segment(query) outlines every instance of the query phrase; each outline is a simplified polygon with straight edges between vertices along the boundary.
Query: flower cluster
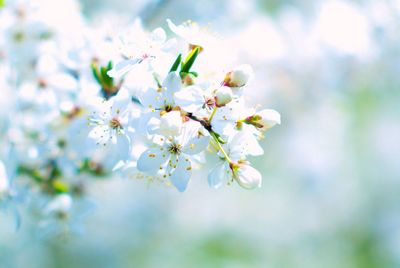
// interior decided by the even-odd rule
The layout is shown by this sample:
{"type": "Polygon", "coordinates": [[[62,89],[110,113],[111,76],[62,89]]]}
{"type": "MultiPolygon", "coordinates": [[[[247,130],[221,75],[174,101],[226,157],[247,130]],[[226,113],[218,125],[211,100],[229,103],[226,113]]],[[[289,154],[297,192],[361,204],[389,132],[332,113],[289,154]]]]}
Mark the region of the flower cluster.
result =
{"type": "MultiPolygon", "coordinates": [[[[168,39],[166,33],[161,27],[147,33],[138,20],[127,29],[130,31],[112,34],[102,28],[94,30],[87,26],[82,17],[74,20],[75,28],[48,17],[52,8],[43,4],[45,0],[25,1],[25,0],[14,1],[1,10],[0,82],[2,86],[3,101],[1,102],[0,135],[3,141],[0,152],[0,204],[15,211],[19,202],[28,202],[47,220],[41,222],[46,225],[52,222],[49,219],[69,219],[71,214],[82,213],[82,207],[90,207],[86,194],[87,185],[94,178],[107,177],[117,173],[127,176],[151,179],[173,185],[178,191],[185,191],[194,171],[211,162],[208,183],[214,188],[235,181],[246,190],[261,186],[261,174],[251,166],[247,157],[264,154],[258,142],[266,130],[280,123],[280,116],[276,110],[249,108],[244,101],[244,91],[253,75],[252,67],[226,62],[226,68],[218,55],[224,48],[219,45],[217,38],[191,21],[178,26],[168,19],[168,28],[176,37],[168,39]],[[81,203],[80,212],[74,212],[74,204],[81,203]],[[29,201],[20,193],[29,191],[29,201]],[[75,30],[77,27],[83,30],[79,34],[75,30]]],[[[61,1],[64,5],[63,12],[76,16],[77,8],[74,1],[61,1]]]]}

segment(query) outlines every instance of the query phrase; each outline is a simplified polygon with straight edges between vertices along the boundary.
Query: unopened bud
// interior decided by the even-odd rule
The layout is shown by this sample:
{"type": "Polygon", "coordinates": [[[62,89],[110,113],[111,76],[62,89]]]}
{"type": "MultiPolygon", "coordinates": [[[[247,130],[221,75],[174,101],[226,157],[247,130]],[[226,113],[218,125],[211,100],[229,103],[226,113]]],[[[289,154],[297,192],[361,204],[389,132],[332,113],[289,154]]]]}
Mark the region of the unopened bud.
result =
{"type": "Polygon", "coordinates": [[[259,187],[261,187],[262,181],[262,177],[259,171],[247,164],[235,164],[234,171],[234,178],[238,183],[240,186],[246,189],[253,189],[259,187]]]}
{"type": "Polygon", "coordinates": [[[229,87],[223,86],[222,86],[215,91],[215,97],[216,105],[219,107],[223,106],[227,104],[232,101],[232,91],[229,87]]]}
{"type": "Polygon", "coordinates": [[[279,124],[281,123],[280,115],[277,111],[270,109],[265,109],[256,113],[256,114],[245,119],[244,123],[250,124],[262,130],[266,130],[273,127],[274,125],[279,124]]]}
{"type": "Polygon", "coordinates": [[[224,81],[224,85],[231,87],[242,87],[246,85],[251,77],[253,76],[253,70],[251,66],[244,64],[246,65],[241,65],[236,68],[227,74],[224,81]]]}

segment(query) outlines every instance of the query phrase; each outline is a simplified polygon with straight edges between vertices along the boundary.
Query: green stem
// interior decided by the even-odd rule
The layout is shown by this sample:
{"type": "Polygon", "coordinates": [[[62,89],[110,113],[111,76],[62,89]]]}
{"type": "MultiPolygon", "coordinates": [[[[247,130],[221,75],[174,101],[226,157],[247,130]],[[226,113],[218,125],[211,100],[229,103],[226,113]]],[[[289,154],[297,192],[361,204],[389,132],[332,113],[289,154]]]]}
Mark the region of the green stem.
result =
{"type": "MultiPolygon", "coordinates": [[[[229,156],[228,155],[223,148],[218,138],[217,133],[216,133],[212,130],[210,122],[211,120],[202,120],[194,116],[190,113],[186,113],[187,116],[193,120],[198,122],[203,125],[204,128],[208,131],[215,141],[217,143],[218,149],[229,163],[233,163],[229,156]]],[[[210,115],[210,119],[212,119],[213,114],[215,114],[216,108],[215,108],[211,116],[210,115]]]]}
{"type": "Polygon", "coordinates": [[[211,135],[214,139],[217,144],[219,150],[223,155],[228,162],[231,163],[232,163],[232,161],[228,155],[223,148],[217,137],[216,137],[214,132],[209,133],[211,134],[211,135]]]}
{"type": "Polygon", "coordinates": [[[210,124],[217,110],[217,107],[214,107],[214,109],[211,114],[208,120],[209,122],[210,124]]]}

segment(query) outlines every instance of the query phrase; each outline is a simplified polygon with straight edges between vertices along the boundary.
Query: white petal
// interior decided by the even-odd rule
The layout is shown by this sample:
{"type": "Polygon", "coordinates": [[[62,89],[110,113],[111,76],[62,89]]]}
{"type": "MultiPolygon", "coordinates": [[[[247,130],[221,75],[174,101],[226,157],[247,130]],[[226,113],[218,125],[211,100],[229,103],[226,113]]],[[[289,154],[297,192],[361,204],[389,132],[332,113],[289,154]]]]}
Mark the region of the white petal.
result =
{"type": "Polygon", "coordinates": [[[257,155],[262,155],[264,152],[262,148],[259,144],[258,141],[254,135],[250,132],[243,129],[243,130],[236,133],[235,135],[228,143],[230,157],[235,160],[237,160],[245,158],[245,156],[250,155],[259,156],[257,155]]]}
{"type": "MultiPolygon", "coordinates": [[[[191,169],[192,169],[190,161],[187,161],[185,157],[181,155],[177,158],[175,158],[175,161],[172,161],[172,165],[176,165],[176,168],[173,169],[169,178],[172,184],[181,192],[185,191],[186,189],[191,176],[191,169]]],[[[171,160],[173,159],[172,157],[171,160]]]]}
{"type": "Polygon", "coordinates": [[[179,27],[174,24],[170,19],[167,19],[167,22],[169,27],[171,31],[178,35],[181,35],[181,28],[182,28],[181,26],[179,27]]]}
{"type": "Polygon", "coordinates": [[[163,164],[167,161],[169,156],[167,152],[161,151],[160,148],[151,148],[153,149],[149,149],[142,153],[137,162],[137,167],[139,171],[148,172],[157,172],[163,164]]]}
{"type": "Polygon", "coordinates": [[[170,72],[172,73],[169,73],[163,82],[163,86],[167,91],[167,92],[173,96],[173,94],[181,89],[181,79],[178,73],[174,72],[170,72]]]}
{"type": "Polygon", "coordinates": [[[182,118],[180,112],[181,111],[171,111],[161,116],[160,121],[160,133],[165,135],[168,136],[176,136],[180,133],[182,126],[182,118]]]}
{"type": "Polygon", "coordinates": [[[276,125],[281,123],[281,118],[279,112],[276,111],[271,109],[265,109],[257,113],[257,115],[261,116],[261,118],[260,122],[263,126],[263,129],[268,129],[276,125]]]}
{"type": "Polygon", "coordinates": [[[190,86],[182,89],[174,94],[175,100],[176,105],[181,107],[182,108],[187,112],[193,113],[200,109],[203,105],[205,101],[204,94],[201,88],[197,86],[190,86]]]}
{"type": "Polygon", "coordinates": [[[126,88],[122,88],[122,89],[118,91],[117,95],[110,99],[110,101],[112,104],[111,108],[112,110],[112,115],[115,116],[115,115],[124,113],[130,106],[131,102],[131,98],[129,93],[127,89],[126,88]]]}
{"type": "Polygon", "coordinates": [[[205,150],[209,143],[210,137],[205,130],[198,122],[190,121],[183,124],[182,137],[179,139],[183,147],[182,151],[187,154],[192,155],[197,154],[205,150]]]}
{"type": "Polygon", "coordinates": [[[223,183],[228,181],[231,175],[231,172],[228,163],[225,161],[220,161],[220,163],[213,168],[208,175],[208,182],[211,187],[215,188],[219,188],[223,183]]]}
{"type": "Polygon", "coordinates": [[[147,90],[145,91],[140,99],[140,100],[142,104],[145,108],[160,108],[163,106],[164,102],[164,100],[159,92],[158,92],[153,88],[147,88],[147,90]]]}
{"type": "Polygon", "coordinates": [[[116,137],[116,144],[115,142],[116,151],[115,149],[116,155],[115,153],[115,158],[119,160],[126,160],[129,158],[130,154],[131,145],[130,140],[128,137],[128,136],[121,134],[117,134],[116,137]]]}
{"type": "Polygon", "coordinates": [[[151,35],[150,37],[152,41],[159,43],[164,43],[166,39],[166,35],[165,31],[161,28],[159,27],[152,31],[151,35]]]}
{"type": "Polygon", "coordinates": [[[138,59],[130,59],[128,60],[124,60],[119,62],[115,65],[113,69],[110,70],[106,73],[111,77],[118,78],[122,76],[133,68],[136,64],[140,62],[140,60],[138,59]]]}
{"type": "Polygon", "coordinates": [[[106,145],[110,140],[110,128],[106,125],[99,125],[97,126],[96,126],[89,132],[88,137],[96,141],[96,143],[103,145],[106,145]]]}
{"type": "Polygon", "coordinates": [[[153,134],[159,134],[160,132],[160,121],[159,119],[155,117],[151,117],[147,124],[147,132],[152,135],[153,134]]]}

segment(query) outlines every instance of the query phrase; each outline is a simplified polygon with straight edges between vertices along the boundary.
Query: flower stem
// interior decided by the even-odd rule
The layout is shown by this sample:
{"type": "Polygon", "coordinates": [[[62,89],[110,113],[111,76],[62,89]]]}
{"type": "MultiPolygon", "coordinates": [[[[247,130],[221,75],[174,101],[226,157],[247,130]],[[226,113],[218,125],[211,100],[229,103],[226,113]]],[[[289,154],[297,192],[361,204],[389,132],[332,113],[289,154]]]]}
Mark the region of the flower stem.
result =
{"type": "Polygon", "coordinates": [[[217,143],[218,149],[229,163],[232,163],[232,161],[228,155],[223,148],[219,139],[218,138],[217,133],[212,130],[210,122],[211,120],[213,115],[214,115],[217,108],[215,108],[212,113],[209,120],[203,120],[196,117],[190,113],[185,113],[189,118],[200,123],[210,134],[213,138],[216,143],[217,143]]]}
{"type": "Polygon", "coordinates": [[[214,139],[217,144],[219,150],[223,155],[228,162],[231,163],[232,161],[226,152],[223,148],[216,135],[215,136],[215,132],[210,132],[211,135],[214,139]]]}
{"type": "Polygon", "coordinates": [[[216,108],[215,106],[208,120],[209,122],[210,124],[217,110],[217,106],[216,108]]]}

